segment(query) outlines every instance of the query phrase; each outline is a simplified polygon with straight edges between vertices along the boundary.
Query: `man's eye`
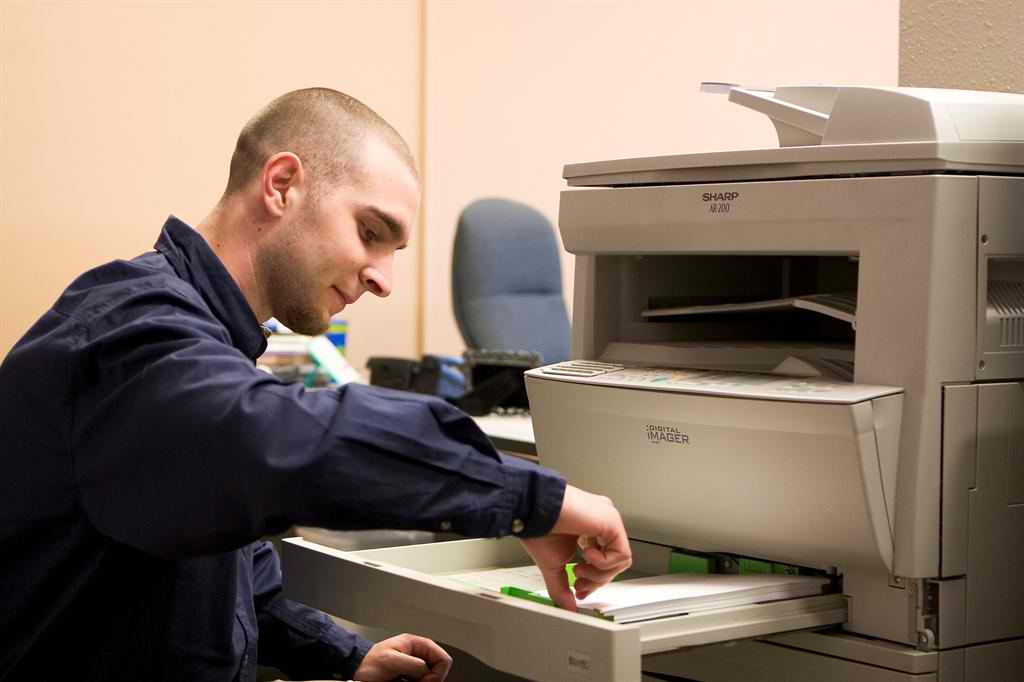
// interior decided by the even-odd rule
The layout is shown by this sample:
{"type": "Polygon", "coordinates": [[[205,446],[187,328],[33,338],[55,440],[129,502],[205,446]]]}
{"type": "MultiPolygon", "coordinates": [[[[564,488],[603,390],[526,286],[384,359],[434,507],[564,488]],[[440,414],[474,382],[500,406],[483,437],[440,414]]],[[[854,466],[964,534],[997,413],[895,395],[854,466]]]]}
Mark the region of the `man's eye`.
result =
{"type": "Polygon", "coordinates": [[[377,241],[377,236],[375,232],[371,230],[366,230],[364,233],[366,241],[373,242],[377,241]]]}

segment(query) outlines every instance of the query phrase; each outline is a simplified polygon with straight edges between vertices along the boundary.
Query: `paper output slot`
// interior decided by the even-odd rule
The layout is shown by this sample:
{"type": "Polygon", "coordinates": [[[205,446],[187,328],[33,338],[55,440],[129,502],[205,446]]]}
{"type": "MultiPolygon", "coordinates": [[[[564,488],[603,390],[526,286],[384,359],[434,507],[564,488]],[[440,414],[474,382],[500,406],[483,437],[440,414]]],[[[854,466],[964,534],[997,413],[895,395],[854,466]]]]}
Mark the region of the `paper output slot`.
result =
{"type": "Polygon", "coordinates": [[[645,318],[715,314],[755,313],[799,309],[815,312],[849,323],[856,329],[856,317],[857,301],[856,294],[838,293],[834,294],[820,294],[736,303],[685,306],[644,310],[640,315],[645,318]]]}

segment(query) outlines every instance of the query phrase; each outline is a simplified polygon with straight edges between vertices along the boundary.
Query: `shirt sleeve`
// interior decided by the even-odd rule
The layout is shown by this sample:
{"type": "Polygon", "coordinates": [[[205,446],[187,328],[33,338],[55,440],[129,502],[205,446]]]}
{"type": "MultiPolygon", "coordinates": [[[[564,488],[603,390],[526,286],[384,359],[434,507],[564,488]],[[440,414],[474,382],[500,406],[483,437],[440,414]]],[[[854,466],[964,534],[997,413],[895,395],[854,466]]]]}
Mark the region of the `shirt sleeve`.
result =
{"type": "Polygon", "coordinates": [[[262,371],[230,344],[227,331],[205,308],[174,291],[152,290],[127,297],[84,329],[68,361],[73,411],[70,448],[77,493],[88,518],[103,533],[120,542],[163,557],[193,556],[235,549],[296,524],[341,529],[389,528],[452,531],[469,537],[496,537],[516,531],[524,538],[549,533],[561,508],[566,481],[548,469],[499,455],[469,416],[443,401],[429,397],[353,384],[338,390],[307,390],[296,384],[286,384],[262,371]]]}
{"type": "Polygon", "coordinates": [[[373,644],[369,641],[341,628],[324,613],[284,598],[280,595],[282,577],[279,559],[273,545],[268,542],[260,542],[253,547],[253,590],[259,633],[258,660],[260,664],[272,666],[293,679],[350,679],[373,644]]]}

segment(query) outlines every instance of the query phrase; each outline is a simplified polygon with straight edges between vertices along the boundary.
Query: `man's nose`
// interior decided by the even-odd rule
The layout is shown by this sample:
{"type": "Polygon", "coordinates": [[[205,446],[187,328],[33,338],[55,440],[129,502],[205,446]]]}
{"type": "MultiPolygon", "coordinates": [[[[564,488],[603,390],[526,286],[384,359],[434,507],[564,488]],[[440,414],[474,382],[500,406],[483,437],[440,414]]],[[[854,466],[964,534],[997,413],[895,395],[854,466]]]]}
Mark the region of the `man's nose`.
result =
{"type": "Polygon", "coordinates": [[[375,295],[381,297],[386,297],[390,295],[392,288],[390,266],[386,262],[381,264],[368,266],[362,271],[361,276],[362,283],[366,290],[375,295]]]}

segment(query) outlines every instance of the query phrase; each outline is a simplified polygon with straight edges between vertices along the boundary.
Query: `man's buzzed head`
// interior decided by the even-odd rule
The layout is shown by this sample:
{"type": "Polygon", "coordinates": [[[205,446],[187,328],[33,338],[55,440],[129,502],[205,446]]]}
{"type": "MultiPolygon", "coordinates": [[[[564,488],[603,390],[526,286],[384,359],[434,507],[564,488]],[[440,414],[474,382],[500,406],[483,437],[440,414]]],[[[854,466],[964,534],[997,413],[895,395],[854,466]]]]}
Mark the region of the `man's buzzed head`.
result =
{"type": "Polygon", "coordinates": [[[307,175],[314,202],[327,189],[343,183],[358,184],[361,178],[361,155],[367,140],[378,139],[393,149],[406,163],[413,176],[418,180],[415,162],[406,142],[385,120],[360,101],[344,93],[326,88],[308,88],[287,93],[273,100],[248,121],[241,131],[231,160],[228,184],[224,194],[225,198],[237,194],[259,176],[267,159],[279,152],[292,152],[299,157],[307,175]]]}

